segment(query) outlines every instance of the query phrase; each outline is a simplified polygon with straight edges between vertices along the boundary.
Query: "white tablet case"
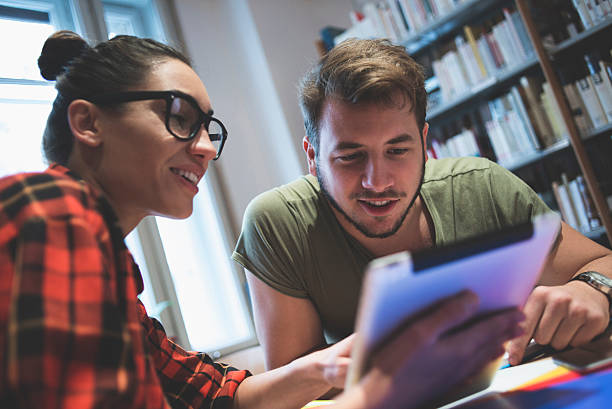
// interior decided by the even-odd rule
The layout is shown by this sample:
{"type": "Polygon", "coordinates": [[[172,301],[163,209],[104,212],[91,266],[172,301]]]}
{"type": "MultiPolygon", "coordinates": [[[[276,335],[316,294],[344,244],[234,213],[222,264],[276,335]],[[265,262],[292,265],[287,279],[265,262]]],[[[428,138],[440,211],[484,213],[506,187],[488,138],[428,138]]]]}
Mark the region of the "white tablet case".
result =
{"type": "Polygon", "coordinates": [[[536,283],[560,229],[560,217],[553,212],[535,217],[533,221],[533,234],[525,239],[427,268],[414,273],[412,255],[408,252],[401,252],[374,260],[368,265],[362,290],[356,325],[357,336],[352,351],[352,361],[346,381],[347,388],[359,381],[368,351],[395,329],[411,315],[436,301],[469,288],[478,295],[480,302],[478,313],[518,306],[522,307],[536,283]]]}

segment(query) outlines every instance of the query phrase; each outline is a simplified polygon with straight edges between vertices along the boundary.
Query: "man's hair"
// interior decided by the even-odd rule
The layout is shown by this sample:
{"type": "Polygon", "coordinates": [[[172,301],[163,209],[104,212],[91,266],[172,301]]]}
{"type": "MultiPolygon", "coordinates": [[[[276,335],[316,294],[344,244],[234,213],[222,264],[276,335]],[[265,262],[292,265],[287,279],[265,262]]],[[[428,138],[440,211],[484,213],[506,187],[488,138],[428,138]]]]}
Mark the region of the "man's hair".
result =
{"type": "Polygon", "coordinates": [[[319,143],[319,128],[322,110],[325,102],[328,98],[334,98],[349,104],[374,103],[389,107],[403,108],[406,104],[410,104],[420,130],[424,127],[425,121],[427,97],[425,89],[423,68],[410,57],[404,47],[391,44],[388,40],[371,40],[349,39],[336,46],[327,54],[302,79],[299,89],[299,101],[304,120],[306,133],[318,157],[319,143]]]}

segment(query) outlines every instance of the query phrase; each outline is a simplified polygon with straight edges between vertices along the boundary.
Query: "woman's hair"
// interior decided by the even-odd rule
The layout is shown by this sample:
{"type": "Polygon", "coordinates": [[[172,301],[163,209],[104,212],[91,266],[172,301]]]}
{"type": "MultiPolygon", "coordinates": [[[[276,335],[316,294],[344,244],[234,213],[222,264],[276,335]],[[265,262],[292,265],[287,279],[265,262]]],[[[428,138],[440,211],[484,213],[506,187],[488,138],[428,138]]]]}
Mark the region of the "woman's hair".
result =
{"type": "Polygon", "coordinates": [[[177,59],[191,66],[189,59],[179,51],[153,40],[122,35],[90,47],[84,39],[70,31],[59,31],[49,36],[44,45],[38,63],[41,74],[46,80],[55,80],[58,93],[49,116],[43,138],[43,150],[48,161],[66,165],[73,146],[73,136],[68,125],[67,110],[70,103],[75,99],[91,97],[98,94],[116,92],[136,87],[144,83],[151,70],[156,64],[172,59],[177,59]]]}
{"type": "Polygon", "coordinates": [[[317,155],[319,150],[319,128],[322,111],[325,101],[331,97],[349,104],[374,103],[386,107],[401,108],[408,103],[414,113],[420,130],[424,128],[427,97],[425,89],[423,68],[411,58],[404,47],[391,44],[388,40],[370,40],[348,39],[335,47],[327,54],[303,77],[299,89],[299,100],[304,120],[306,133],[317,155]]]}

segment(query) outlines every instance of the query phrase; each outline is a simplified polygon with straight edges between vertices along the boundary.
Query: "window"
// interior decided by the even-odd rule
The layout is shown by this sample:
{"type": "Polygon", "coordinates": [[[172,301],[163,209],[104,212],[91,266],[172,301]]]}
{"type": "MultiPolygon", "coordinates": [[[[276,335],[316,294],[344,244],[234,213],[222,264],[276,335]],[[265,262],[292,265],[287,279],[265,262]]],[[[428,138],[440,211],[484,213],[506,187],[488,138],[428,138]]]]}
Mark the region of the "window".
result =
{"type": "MultiPolygon", "coordinates": [[[[215,356],[257,343],[246,299],[246,292],[239,271],[230,259],[230,244],[222,220],[224,207],[215,205],[214,182],[209,171],[194,202],[194,215],[183,221],[148,217],[127,237],[126,241],[142,271],[145,290],[140,297],[149,313],[162,321],[168,333],[186,348],[208,352],[215,356]]],[[[54,83],[42,79],[35,63],[45,39],[54,31],[61,29],[104,34],[108,39],[120,34],[127,34],[150,37],[165,42],[174,35],[163,31],[156,0],[75,0],[68,2],[57,0],[24,0],[8,1],[0,0],[0,34],[5,38],[20,38],[18,45],[4,40],[0,45],[0,51],[4,57],[0,70],[0,176],[21,171],[40,170],[46,168],[41,151],[41,138],[55,95],[54,83]]]]}

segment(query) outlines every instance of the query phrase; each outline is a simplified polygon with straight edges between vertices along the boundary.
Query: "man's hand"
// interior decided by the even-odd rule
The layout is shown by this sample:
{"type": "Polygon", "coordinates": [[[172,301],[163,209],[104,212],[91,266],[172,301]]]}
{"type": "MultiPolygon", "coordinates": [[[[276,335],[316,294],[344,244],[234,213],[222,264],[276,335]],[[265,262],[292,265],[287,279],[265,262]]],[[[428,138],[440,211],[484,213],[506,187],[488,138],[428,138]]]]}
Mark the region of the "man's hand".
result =
{"type": "Polygon", "coordinates": [[[509,356],[509,363],[514,366],[521,362],[526,347],[532,338],[540,345],[549,345],[558,350],[563,349],[569,345],[578,346],[587,342],[600,333],[607,327],[610,317],[609,310],[610,306],[606,296],[585,283],[578,281],[571,281],[563,285],[557,286],[539,286],[535,288],[529,297],[523,311],[526,317],[522,325],[525,334],[509,342],[507,349],[509,356]]]}
{"type": "Polygon", "coordinates": [[[376,353],[372,361],[372,366],[358,385],[348,390],[338,401],[338,408],[405,408],[418,407],[436,397],[440,396],[471,375],[475,374],[492,361],[503,354],[503,343],[523,333],[518,324],[524,317],[522,313],[516,310],[503,311],[456,331],[447,332],[473,318],[478,306],[477,295],[466,291],[456,296],[450,297],[439,303],[409,324],[395,338],[376,353]]]}

